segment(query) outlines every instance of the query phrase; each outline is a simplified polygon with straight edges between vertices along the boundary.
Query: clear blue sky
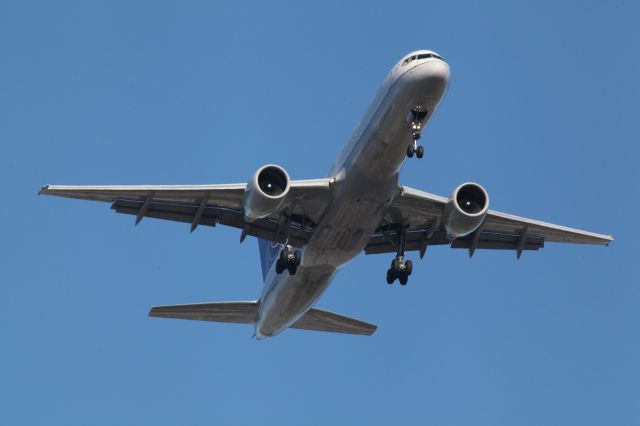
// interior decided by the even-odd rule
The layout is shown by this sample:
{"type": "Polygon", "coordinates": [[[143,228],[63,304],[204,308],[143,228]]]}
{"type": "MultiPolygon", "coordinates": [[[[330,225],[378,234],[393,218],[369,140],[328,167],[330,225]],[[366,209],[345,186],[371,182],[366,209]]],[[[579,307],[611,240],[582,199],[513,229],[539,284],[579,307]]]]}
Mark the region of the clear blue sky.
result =
{"type": "Polygon", "coordinates": [[[638,131],[640,10],[637,2],[439,2],[323,2],[305,6],[298,2],[47,2],[7,1],[0,3],[0,231],[0,425],[61,425],[350,424],[465,425],[640,425],[640,293],[637,267],[639,248],[638,131]],[[405,288],[384,283],[390,255],[360,257],[343,269],[318,305],[380,325],[377,334],[368,338],[290,330],[274,339],[256,343],[250,327],[147,318],[151,305],[257,298],[261,285],[257,245],[252,239],[239,246],[239,230],[202,227],[190,235],[188,225],[146,219],[136,228],[132,217],[113,214],[108,205],[36,196],[42,184],[220,183],[246,181],[259,165],[277,161],[296,179],[324,176],[390,68],[404,53],[421,48],[437,50],[452,66],[452,83],[447,97],[425,133],[426,159],[406,163],[400,180],[406,184],[446,196],[459,183],[473,179],[488,188],[494,209],[613,235],[617,239],[610,248],[552,245],[517,261],[513,252],[479,252],[470,260],[465,251],[431,248],[405,288]]]}

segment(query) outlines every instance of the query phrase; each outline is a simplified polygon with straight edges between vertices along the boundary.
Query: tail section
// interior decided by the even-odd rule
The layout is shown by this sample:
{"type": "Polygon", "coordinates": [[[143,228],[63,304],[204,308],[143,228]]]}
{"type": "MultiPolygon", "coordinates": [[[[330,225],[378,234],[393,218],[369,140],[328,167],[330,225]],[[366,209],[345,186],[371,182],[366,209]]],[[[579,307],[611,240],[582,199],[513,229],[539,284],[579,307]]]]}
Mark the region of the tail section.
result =
{"type": "MultiPolygon", "coordinates": [[[[257,301],[249,301],[245,302],[221,302],[179,305],[157,306],[151,309],[148,316],[178,319],[195,320],[215,322],[251,324],[258,320],[259,310],[259,305],[257,301]]],[[[301,317],[291,328],[318,331],[332,332],[361,335],[371,335],[376,331],[377,326],[344,316],[316,308],[312,308],[301,317]]]]}
{"type": "Polygon", "coordinates": [[[263,239],[258,239],[259,250],[260,252],[261,264],[263,280],[265,279],[274,262],[275,262],[283,245],[278,243],[273,242],[263,239]]]}

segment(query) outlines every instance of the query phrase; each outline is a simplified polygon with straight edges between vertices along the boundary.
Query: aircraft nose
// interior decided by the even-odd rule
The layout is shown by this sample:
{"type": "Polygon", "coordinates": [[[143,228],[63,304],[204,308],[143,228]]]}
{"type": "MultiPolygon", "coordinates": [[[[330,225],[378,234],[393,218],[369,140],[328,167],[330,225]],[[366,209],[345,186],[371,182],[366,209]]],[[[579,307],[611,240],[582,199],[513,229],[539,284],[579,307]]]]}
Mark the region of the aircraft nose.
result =
{"type": "Polygon", "coordinates": [[[446,90],[451,76],[449,65],[445,62],[441,60],[430,60],[418,65],[412,70],[414,74],[414,78],[420,81],[420,84],[428,87],[433,96],[442,96],[446,90]]]}

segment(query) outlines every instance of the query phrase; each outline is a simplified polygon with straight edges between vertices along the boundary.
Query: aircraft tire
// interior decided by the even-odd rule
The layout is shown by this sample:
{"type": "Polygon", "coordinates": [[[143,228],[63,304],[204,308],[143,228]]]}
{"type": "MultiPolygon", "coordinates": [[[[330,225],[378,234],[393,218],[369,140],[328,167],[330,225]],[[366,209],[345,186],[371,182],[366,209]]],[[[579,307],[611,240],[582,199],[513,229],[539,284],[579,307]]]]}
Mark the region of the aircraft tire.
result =
{"type": "Polygon", "coordinates": [[[400,260],[397,258],[395,258],[392,262],[392,268],[394,273],[397,274],[400,272],[400,260]]]}
{"type": "Polygon", "coordinates": [[[289,264],[287,268],[291,276],[295,275],[297,271],[297,265],[293,264],[289,264]]]}
{"type": "Polygon", "coordinates": [[[411,260],[407,260],[405,263],[405,271],[407,275],[407,276],[411,275],[412,271],[412,262],[411,260]]]}
{"type": "Polygon", "coordinates": [[[408,276],[406,273],[402,273],[401,275],[400,273],[399,280],[400,284],[404,286],[405,285],[408,283],[408,276]]]}
{"type": "Polygon", "coordinates": [[[407,156],[410,158],[414,157],[415,149],[413,145],[414,144],[410,144],[407,148],[407,156]]]}
{"type": "Polygon", "coordinates": [[[396,278],[393,270],[391,269],[390,268],[387,272],[386,280],[389,285],[393,284],[396,278]]]}
{"type": "Polygon", "coordinates": [[[416,150],[416,155],[419,159],[423,158],[424,152],[424,147],[422,146],[418,146],[416,150]]]}

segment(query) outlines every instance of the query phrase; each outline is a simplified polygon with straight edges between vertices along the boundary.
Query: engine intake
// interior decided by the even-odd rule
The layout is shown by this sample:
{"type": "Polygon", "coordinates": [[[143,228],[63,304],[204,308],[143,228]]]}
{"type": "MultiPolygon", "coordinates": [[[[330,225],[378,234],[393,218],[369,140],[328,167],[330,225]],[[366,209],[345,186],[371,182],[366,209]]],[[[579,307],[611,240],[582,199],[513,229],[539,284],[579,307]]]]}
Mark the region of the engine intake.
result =
{"type": "Polygon", "coordinates": [[[488,210],[489,204],[489,197],[485,189],[477,183],[464,183],[456,188],[449,199],[444,208],[443,217],[443,222],[448,238],[453,239],[465,236],[475,231],[482,223],[488,210]]]}
{"type": "Polygon", "coordinates": [[[247,184],[245,190],[243,197],[244,216],[245,222],[252,222],[258,219],[264,218],[276,212],[283,204],[288,194],[290,186],[290,180],[288,174],[282,167],[272,164],[268,164],[258,169],[247,184]]]}

